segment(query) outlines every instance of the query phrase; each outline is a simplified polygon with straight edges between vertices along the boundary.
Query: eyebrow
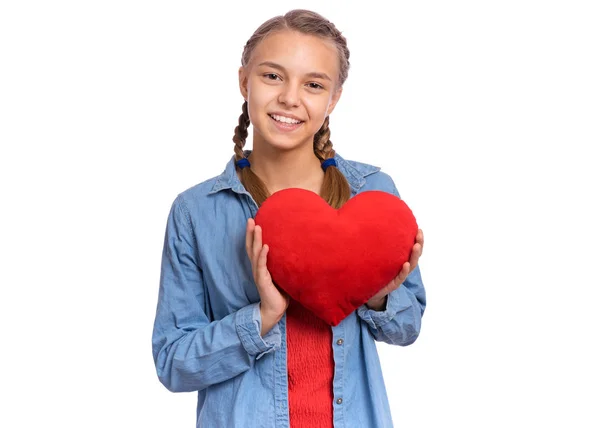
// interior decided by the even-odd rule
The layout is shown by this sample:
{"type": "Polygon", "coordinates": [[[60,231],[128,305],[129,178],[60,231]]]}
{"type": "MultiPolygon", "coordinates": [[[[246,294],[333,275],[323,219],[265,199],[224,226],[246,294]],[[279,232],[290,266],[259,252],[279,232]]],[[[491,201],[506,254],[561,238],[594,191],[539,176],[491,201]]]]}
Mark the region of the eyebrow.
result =
{"type": "MultiPolygon", "coordinates": [[[[276,63],[270,61],[266,61],[259,64],[257,65],[260,66],[266,66],[274,68],[280,70],[284,72],[286,71],[284,67],[276,63]]],[[[328,75],[324,73],[315,72],[311,72],[306,74],[306,76],[314,78],[318,78],[331,81],[331,79],[328,75]]]]}

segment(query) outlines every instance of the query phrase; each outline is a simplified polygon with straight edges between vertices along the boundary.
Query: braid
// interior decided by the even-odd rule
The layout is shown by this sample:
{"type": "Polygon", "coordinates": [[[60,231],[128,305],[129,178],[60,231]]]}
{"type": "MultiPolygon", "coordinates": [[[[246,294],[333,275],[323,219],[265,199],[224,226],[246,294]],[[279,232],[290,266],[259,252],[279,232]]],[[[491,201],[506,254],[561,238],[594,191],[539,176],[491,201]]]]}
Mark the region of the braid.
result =
{"type": "MultiPolygon", "coordinates": [[[[246,189],[252,196],[259,207],[269,195],[267,188],[263,181],[252,171],[250,167],[240,168],[236,166],[236,170],[240,171],[241,182],[246,189]]],[[[242,106],[242,113],[239,118],[233,137],[235,157],[236,162],[245,157],[243,149],[248,135],[248,128],[251,122],[250,121],[248,111],[248,103],[246,100],[242,106]]]]}
{"type": "MultiPolygon", "coordinates": [[[[333,166],[326,167],[324,180],[321,191],[321,195],[328,203],[331,206],[338,209],[350,198],[350,188],[348,182],[345,177],[337,167],[333,166]]],[[[329,116],[327,116],[323,124],[314,137],[313,149],[316,156],[322,162],[327,159],[334,158],[335,154],[332,143],[330,139],[329,116]]]]}
{"type": "Polygon", "coordinates": [[[321,128],[317,132],[314,137],[314,152],[321,162],[326,159],[335,156],[335,151],[331,156],[329,152],[333,151],[332,150],[332,144],[330,140],[329,120],[329,116],[327,116],[321,128]]]}
{"type": "Polygon", "coordinates": [[[245,145],[246,139],[248,135],[248,129],[250,122],[248,111],[248,104],[246,100],[242,106],[242,113],[239,117],[238,126],[236,126],[233,138],[234,144],[235,142],[234,151],[236,156],[235,159],[237,161],[243,158],[244,154],[243,149],[245,145]]]}

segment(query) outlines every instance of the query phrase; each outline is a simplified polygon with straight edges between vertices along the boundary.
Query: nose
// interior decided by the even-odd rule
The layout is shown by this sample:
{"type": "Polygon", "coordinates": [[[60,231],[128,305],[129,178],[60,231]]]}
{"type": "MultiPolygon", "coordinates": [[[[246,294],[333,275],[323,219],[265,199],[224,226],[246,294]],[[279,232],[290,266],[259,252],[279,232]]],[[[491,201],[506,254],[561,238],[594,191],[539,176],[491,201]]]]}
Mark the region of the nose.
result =
{"type": "Polygon", "coordinates": [[[279,102],[288,106],[299,106],[299,94],[297,86],[290,82],[286,83],[288,84],[283,85],[280,93],[278,99],[279,102]]]}

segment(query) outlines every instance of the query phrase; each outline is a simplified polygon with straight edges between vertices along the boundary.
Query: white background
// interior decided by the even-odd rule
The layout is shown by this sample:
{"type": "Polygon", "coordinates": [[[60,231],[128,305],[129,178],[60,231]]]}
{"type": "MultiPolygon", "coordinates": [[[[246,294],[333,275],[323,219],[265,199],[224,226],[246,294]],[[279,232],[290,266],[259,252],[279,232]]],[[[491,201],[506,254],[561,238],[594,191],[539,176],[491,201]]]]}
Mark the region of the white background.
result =
{"type": "Polygon", "coordinates": [[[349,40],[351,68],[343,97],[331,119],[333,147],[345,158],[376,164],[391,175],[424,230],[426,243],[421,265],[429,299],[420,339],[408,348],[379,346],[393,416],[397,427],[600,427],[599,315],[598,155],[594,151],[600,142],[600,15],[594,1],[429,1],[390,3],[381,1],[175,2],[139,1],[14,1],[0,3],[1,270],[0,335],[3,401],[0,422],[2,427],[192,427],[195,422],[196,394],[171,394],[157,380],[151,354],[151,331],[155,311],[163,237],[169,206],[178,193],[221,172],[233,152],[232,134],[243,103],[237,87],[237,70],[245,41],[264,20],[297,7],[313,9],[332,20],[349,40]]]}

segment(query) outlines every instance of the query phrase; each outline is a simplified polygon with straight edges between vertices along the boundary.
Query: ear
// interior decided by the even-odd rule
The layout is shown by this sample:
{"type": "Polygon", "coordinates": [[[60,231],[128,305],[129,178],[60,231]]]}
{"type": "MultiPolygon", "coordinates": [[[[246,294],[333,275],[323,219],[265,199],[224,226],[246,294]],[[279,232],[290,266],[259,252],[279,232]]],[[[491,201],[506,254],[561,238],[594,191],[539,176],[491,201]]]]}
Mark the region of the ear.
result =
{"type": "Polygon", "coordinates": [[[244,67],[240,67],[238,72],[239,84],[240,91],[243,97],[247,102],[248,99],[248,92],[247,85],[248,81],[244,67]]]}
{"type": "Polygon", "coordinates": [[[342,87],[341,87],[335,91],[328,107],[327,114],[328,117],[331,114],[340,98],[342,93],[342,87]]]}

